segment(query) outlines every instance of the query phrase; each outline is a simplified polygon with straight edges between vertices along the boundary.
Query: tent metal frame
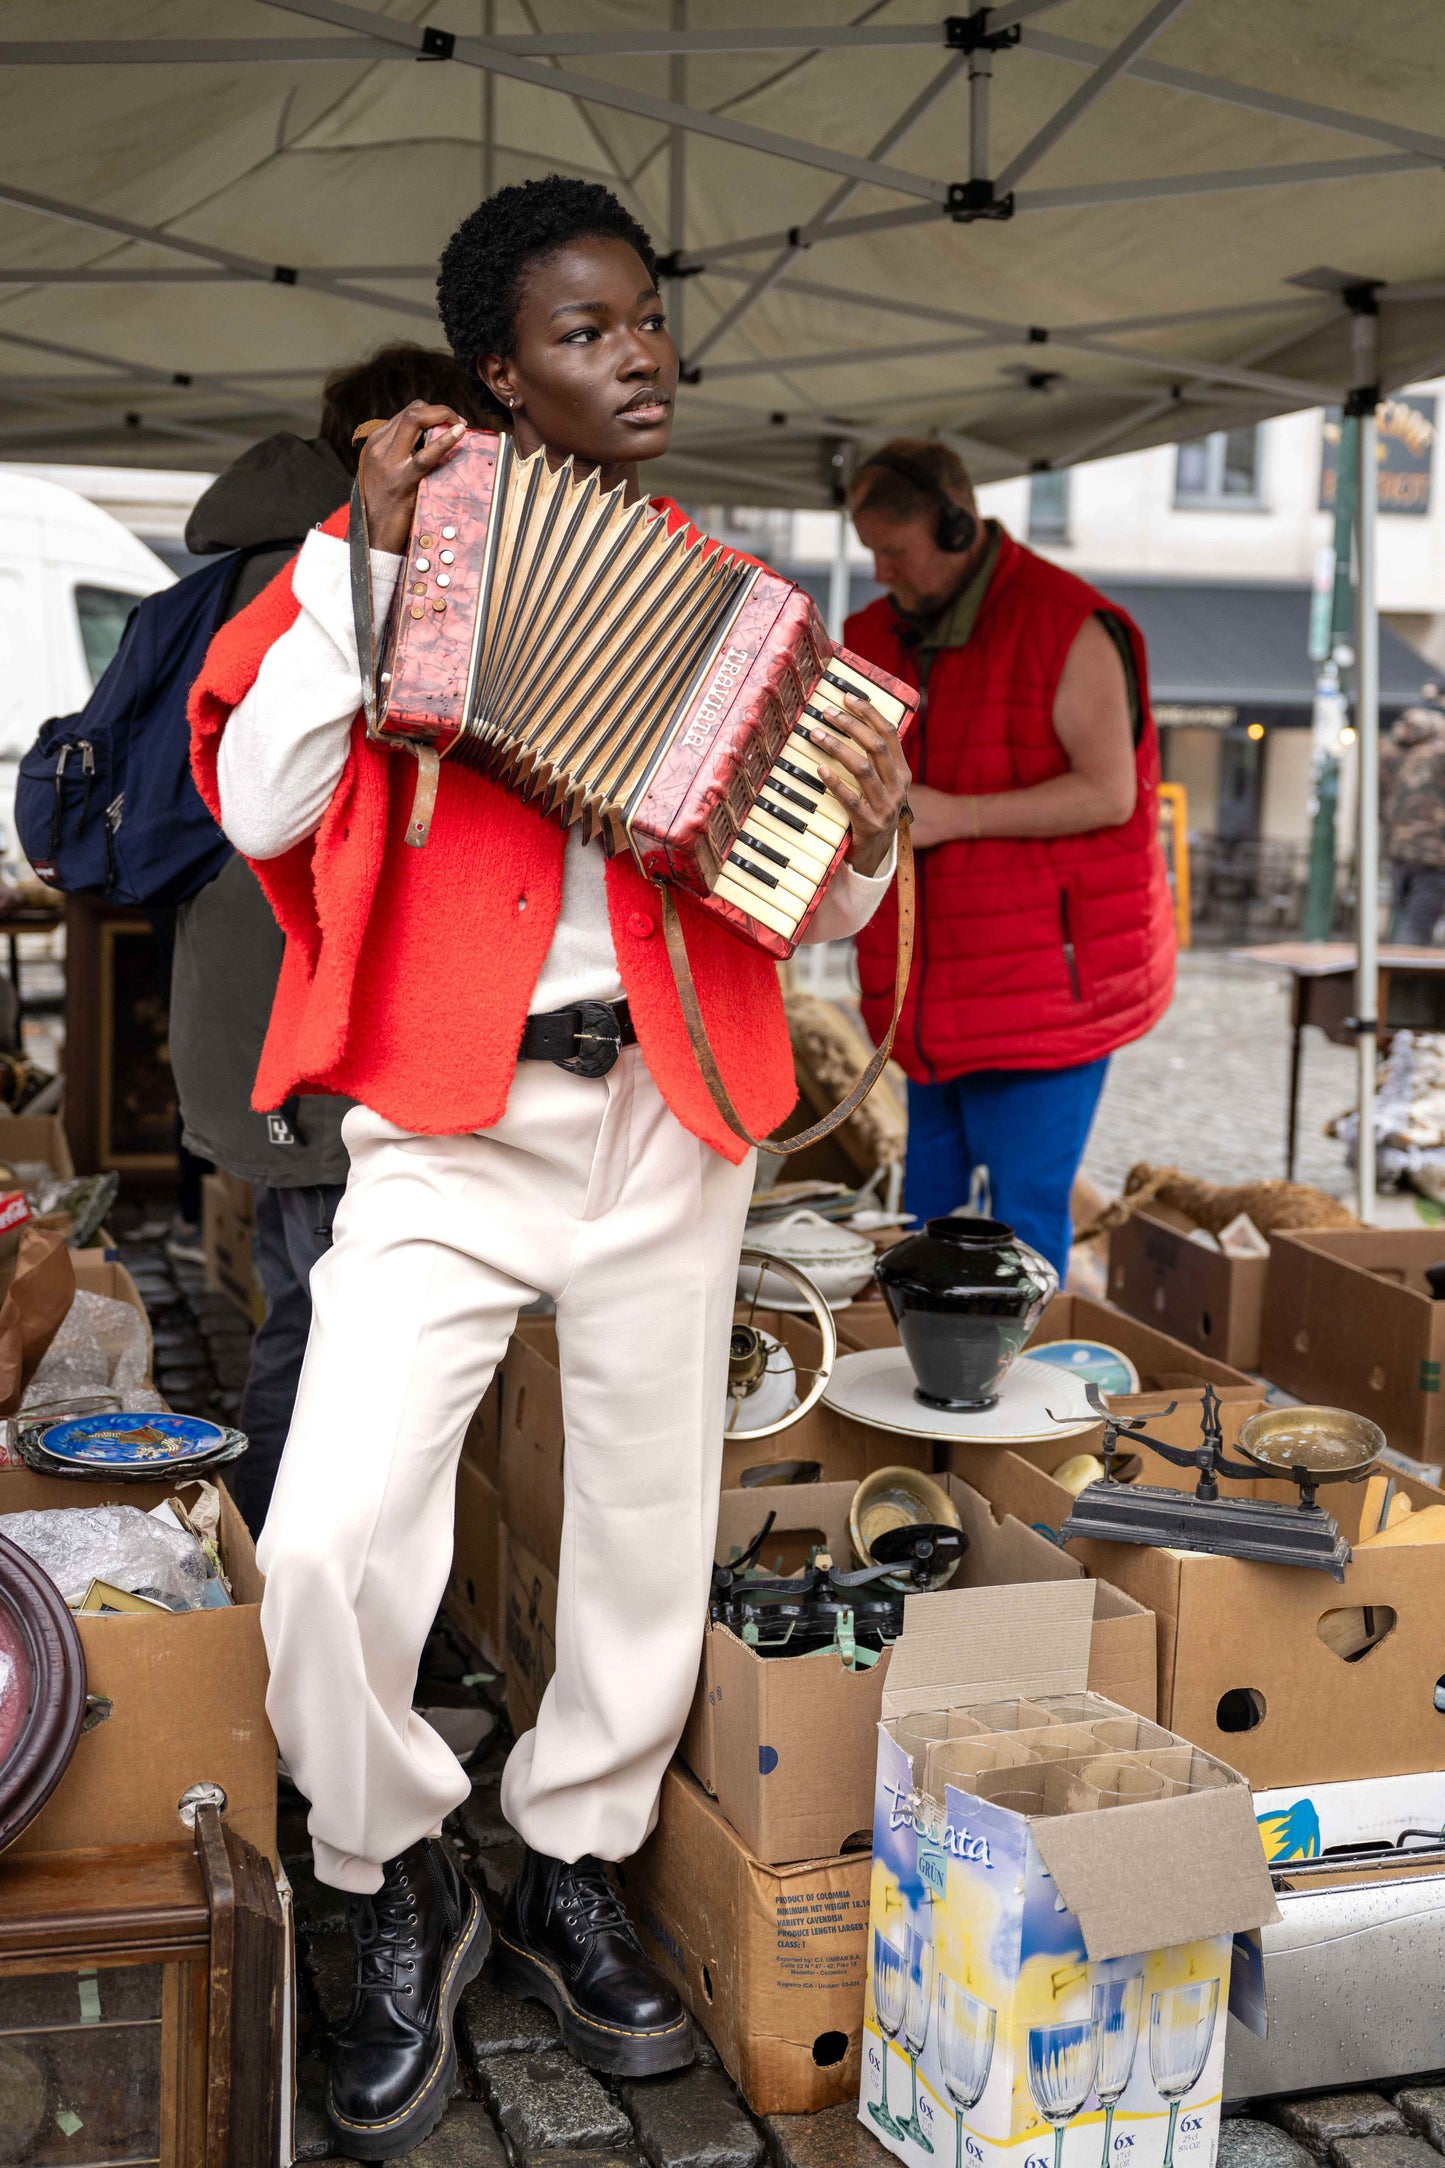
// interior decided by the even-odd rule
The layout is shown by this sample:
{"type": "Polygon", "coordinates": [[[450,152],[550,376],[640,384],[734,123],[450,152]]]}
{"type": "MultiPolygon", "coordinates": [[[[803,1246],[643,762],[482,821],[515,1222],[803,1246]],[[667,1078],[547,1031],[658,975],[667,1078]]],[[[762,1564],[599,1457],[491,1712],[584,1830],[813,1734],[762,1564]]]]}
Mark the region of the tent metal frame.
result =
{"type": "MultiPolygon", "coordinates": [[[[727,449],[741,429],[816,442],[845,470],[850,446],[877,436],[878,403],[852,401],[842,417],[790,380],[794,374],[1017,347],[1028,360],[953,396],[954,418],[933,432],[968,455],[997,456],[999,447],[970,432],[990,417],[1065,381],[1051,363],[1062,355],[1113,365],[1108,381],[1067,378],[1070,399],[1127,405],[1035,467],[1093,457],[1206,404],[1257,414],[1339,400],[1358,420],[1357,636],[1358,832],[1357,1030],[1361,1113],[1358,1185],[1361,1217],[1375,1205],[1373,1102],[1376,1047],[1378,658],[1374,410],[1383,390],[1422,374],[1421,361],[1382,367],[1382,333],[1396,309],[1445,297],[1445,281],[1303,280],[1315,292],[1081,324],[1022,324],[850,289],[798,274],[797,258],[824,243],[903,230],[927,222],[1011,219],[1194,196],[1335,184],[1445,167],[1445,136],[1154,60],[1149,49],[1189,0],[1141,0],[1138,21],[1111,48],[1056,34],[1042,21],[1062,0],[1008,0],[927,21],[711,28],[689,19],[687,0],[671,0],[669,27],[598,34],[543,32],[498,35],[488,0],[482,37],[400,20],[346,0],[265,0],[275,11],[323,26],[309,37],[0,40],[0,65],[15,67],[239,66],[368,68],[385,61],[465,66],[482,74],[483,180],[495,186],[495,82],[513,80],[570,100],[615,185],[636,201],[637,183],[659,155],[666,158],[663,277],[696,403],[675,447],[691,471],[737,483],[754,477],[727,449]],[[1372,148],[1288,163],[1037,188],[1021,186],[1081,117],[1124,79],[1350,138],[1372,148]],[[935,49],[941,63],[862,156],[687,102],[689,61],[713,55],[867,53],[891,48],[935,49]],[[685,228],[689,142],[702,137],[834,178],[822,207],[794,224],[689,250],[685,228]],[[848,345],[770,356],[742,331],[757,304],[772,290],[939,329],[909,345],[848,345]],[[996,69],[1019,50],[1084,70],[1084,78],[999,171],[990,170],[990,103],[996,69]],[[965,82],[967,139],[958,180],[944,181],[892,161],[918,121],[965,82]],[[1335,383],[1270,370],[1266,364],[1348,316],[1350,359],[1335,383]],[[1194,325],[1247,328],[1245,351],[1224,358],[1167,356],[1134,342],[1194,325]],[[645,55],[667,61],[668,96],[575,71],[563,62],[645,55]],[[624,171],[596,116],[609,110],[656,124],[659,139],[632,172],[624,171]],[[692,277],[741,288],[685,345],[692,277]],[[786,410],[766,415],[718,394],[731,381],[759,377],[785,388],[786,410]],[[864,189],[896,199],[881,207],[850,209],[864,189]],[[712,358],[731,339],[733,358],[712,358]]],[[[70,367],[73,373],[0,377],[0,390],[36,418],[0,427],[0,450],[122,428],[195,443],[239,446],[257,416],[294,417],[312,378],[305,368],[186,373],[3,327],[0,343],[70,367]],[[119,416],[104,396],[133,391],[137,410],[119,416]]],[[[432,302],[395,289],[434,275],[432,264],[291,266],[0,181],[0,203],[105,236],[112,247],[97,264],[0,268],[0,290],[265,283],[431,323],[432,302]],[[187,260],[152,266],[111,260],[132,243],[187,260]]],[[[842,607],[847,571],[840,557],[831,574],[832,615],[842,607]]]]}

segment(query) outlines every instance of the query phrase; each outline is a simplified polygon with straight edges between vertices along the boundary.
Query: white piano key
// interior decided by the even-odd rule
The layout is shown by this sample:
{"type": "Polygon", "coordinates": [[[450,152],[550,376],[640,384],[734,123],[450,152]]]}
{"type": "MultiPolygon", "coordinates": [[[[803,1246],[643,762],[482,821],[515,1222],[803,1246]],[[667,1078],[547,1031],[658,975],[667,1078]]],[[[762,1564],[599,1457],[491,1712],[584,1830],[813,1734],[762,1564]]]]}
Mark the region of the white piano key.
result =
{"type": "Polygon", "coordinates": [[[800,899],[806,907],[816,892],[817,881],[796,870],[792,865],[781,866],[751,843],[745,831],[730,849],[723,862],[734,870],[741,870],[739,860],[749,859],[778,884],[780,889],[800,899]]]}
{"type": "Polygon", "coordinates": [[[802,909],[790,911],[776,903],[771,892],[763,890],[760,885],[739,874],[725,870],[715,883],[713,893],[737,906],[774,932],[785,938],[791,937],[802,915],[802,909]]]}
{"type": "Polygon", "coordinates": [[[817,879],[821,879],[831,862],[834,848],[822,837],[804,828],[801,833],[773,818],[759,800],[748,816],[748,825],[753,825],[780,849],[791,855],[795,863],[816,868],[817,879]]]}

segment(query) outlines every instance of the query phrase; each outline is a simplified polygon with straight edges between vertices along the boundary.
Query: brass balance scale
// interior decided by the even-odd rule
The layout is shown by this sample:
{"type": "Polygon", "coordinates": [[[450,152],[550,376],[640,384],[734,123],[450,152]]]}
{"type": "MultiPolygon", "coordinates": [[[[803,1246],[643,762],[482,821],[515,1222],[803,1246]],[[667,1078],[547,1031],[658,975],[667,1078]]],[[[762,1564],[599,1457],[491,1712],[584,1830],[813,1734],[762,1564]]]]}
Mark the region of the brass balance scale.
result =
{"type": "Polygon", "coordinates": [[[1319,1485],[1365,1477],[1386,1443],[1382,1430],[1367,1419],[1344,1410],[1304,1406],[1265,1410],[1242,1425],[1237,1448],[1246,1458],[1233,1461],[1224,1449],[1219,1401],[1211,1384],[1204,1389],[1200,1444],[1186,1449],[1146,1434],[1143,1417],[1126,1420],[1111,1415],[1094,1385],[1087,1396],[1105,1426],[1101,1448],[1105,1475],[1081,1492],[1059,1535],[1065,1543],[1075,1537],[1218,1554],[1262,1563],[1316,1568],[1341,1581],[1352,1552],[1335,1519],[1316,1500],[1319,1485]],[[1193,1493],[1117,1479],[1121,1436],[1131,1448],[1142,1444],[1176,1466],[1200,1470],[1193,1493]],[[1219,1477],[1256,1481],[1260,1475],[1295,1483],[1300,1495],[1296,1505],[1221,1492],[1219,1477]]]}

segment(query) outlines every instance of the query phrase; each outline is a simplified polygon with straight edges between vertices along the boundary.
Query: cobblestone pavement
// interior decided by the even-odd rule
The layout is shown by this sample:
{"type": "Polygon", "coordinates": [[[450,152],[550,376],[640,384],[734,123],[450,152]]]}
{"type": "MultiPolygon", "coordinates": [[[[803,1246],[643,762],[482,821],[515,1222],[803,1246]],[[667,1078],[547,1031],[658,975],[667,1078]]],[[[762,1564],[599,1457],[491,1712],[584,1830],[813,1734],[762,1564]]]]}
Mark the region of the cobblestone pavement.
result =
{"type": "MultiPolygon", "coordinates": [[[[1288,981],[1283,974],[1235,962],[1215,951],[1182,955],[1175,1001],[1155,1031],[1114,1055],[1085,1162],[1085,1171],[1111,1195],[1135,1161],[1178,1165],[1194,1176],[1230,1183],[1283,1176],[1289,1054],[1288,981]]],[[[1304,1035],[1297,1177],[1343,1196],[1350,1184],[1342,1147],[1322,1134],[1325,1121],[1355,1103],[1354,1049],[1333,1045],[1312,1027],[1304,1035]]]]}

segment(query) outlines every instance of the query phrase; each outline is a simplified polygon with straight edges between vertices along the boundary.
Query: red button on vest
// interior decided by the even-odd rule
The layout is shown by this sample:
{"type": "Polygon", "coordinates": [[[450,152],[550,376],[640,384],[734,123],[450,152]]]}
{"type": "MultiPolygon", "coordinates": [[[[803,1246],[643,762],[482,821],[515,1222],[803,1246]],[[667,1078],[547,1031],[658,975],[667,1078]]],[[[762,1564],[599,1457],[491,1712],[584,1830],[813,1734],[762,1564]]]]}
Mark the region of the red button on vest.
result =
{"type": "Polygon", "coordinates": [[[655,932],[655,920],[649,915],[640,911],[634,911],[629,916],[627,921],[628,931],[634,936],[640,939],[649,937],[655,932]]]}

